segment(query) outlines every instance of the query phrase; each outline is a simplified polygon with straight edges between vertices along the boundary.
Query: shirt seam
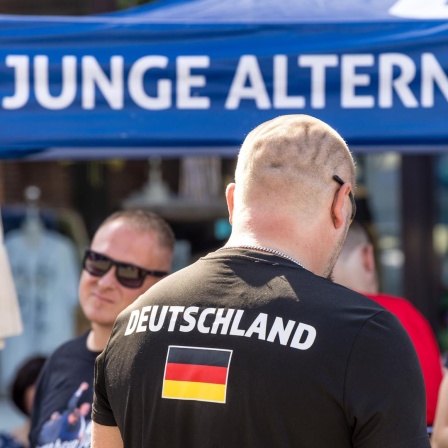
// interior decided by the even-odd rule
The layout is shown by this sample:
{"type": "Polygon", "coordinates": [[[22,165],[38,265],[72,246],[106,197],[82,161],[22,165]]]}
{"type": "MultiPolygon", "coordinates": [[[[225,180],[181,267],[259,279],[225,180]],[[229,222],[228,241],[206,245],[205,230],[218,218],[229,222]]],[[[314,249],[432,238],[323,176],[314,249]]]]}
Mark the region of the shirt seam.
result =
{"type": "Polygon", "coordinates": [[[385,310],[379,310],[379,311],[365,320],[356,333],[355,337],[353,339],[352,344],[350,348],[349,355],[347,359],[345,370],[344,380],[343,393],[343,406],[347,424],[350,428],[347,417],[346,400],[346,394],[347,382],[348,370],[351,358],[353,353],[354,347],[361,332],[366,325],[366,324],[379,315],[385,312],[385,310]]]}

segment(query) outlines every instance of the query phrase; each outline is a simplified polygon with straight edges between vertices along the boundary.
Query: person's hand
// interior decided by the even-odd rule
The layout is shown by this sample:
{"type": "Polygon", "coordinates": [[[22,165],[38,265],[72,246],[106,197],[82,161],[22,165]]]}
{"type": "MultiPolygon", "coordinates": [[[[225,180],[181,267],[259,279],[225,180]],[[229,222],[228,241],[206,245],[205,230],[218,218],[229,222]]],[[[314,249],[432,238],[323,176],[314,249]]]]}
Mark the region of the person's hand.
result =
{"type": "Polygon", "coordinates": [[[78,390],[81,392],[82,392],[88,389],[89,388],[89,384],[86,382],[82,382],[81,385],[80,385],[78,390]]]}

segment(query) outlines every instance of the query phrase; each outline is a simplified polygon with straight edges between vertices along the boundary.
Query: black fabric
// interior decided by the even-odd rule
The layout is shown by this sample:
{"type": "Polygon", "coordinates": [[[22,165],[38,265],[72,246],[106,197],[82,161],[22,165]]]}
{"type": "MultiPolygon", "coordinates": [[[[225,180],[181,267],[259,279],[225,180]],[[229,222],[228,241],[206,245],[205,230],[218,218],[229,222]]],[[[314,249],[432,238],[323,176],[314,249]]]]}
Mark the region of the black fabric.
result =
{"type": "MultiPolygon", "coordinates": [[[[119,316],[107,348],[97,359],[93,419],[100,424],[119,427],[126,448],[220,447],[379,448],[426,448],[430,447],[426,431],[424,386],[418,360],[411,341],[395,317],[374,302],[278,257],[246,250],[220,250],[161,281],[119,316]],[[183,396],[166,398],[166,388],[180,383],[166,380],[168,349],[174,346],[231,351],[223,402],[213,396],[207,396],[210,378],[204,379],[207,387],[199,392],[199,399],[183,396]]],[[[196,379],[181,377],[190,386],[196,379]]],[[[170,394],[185,393],[176,388],[170,394]]]]}
{"type": "Polygon", "coordinates": [[[38,447],[53,448],[58,447],[85,448],[90,447],[90,415],[88,403],[92,403],[93,395],[94,364],[99,352],[93,352],[87,349],[86,343],[88,332],[83,335],[64,344],[55,351],[47,361],[38,380],[32,415],[32,424],[30,434],[31,448],[38,447]],[[78,413],[83,404],[84,413],[74,421],[69,421],[68,417],[70,413],[78,413]],[[87,382],[86,386],[80,385],[87,382]]]}

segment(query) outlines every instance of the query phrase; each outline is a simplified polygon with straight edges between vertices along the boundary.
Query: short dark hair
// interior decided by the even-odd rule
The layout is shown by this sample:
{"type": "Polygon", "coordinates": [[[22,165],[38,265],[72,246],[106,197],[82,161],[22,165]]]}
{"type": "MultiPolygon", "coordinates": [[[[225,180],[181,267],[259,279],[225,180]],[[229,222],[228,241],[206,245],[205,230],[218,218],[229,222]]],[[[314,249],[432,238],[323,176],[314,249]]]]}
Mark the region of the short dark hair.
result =
{"type": "Polygon", "coordinates": [[[355,219],[351,224],[348,231],[343,247],[342,246],[341,254],[343,257],[350,254],[355,248],[362,244],[373,244],[373,242],[368,230],[367,230],[366,226],[359,222],[355,219]]]}
{"type": "Polygon", "coordinates": [[[25,394],[27,389],[31,386],[35,384],[47,358],[43,356],[34,356],[21,365],[16,374],[11,387],[11,399],[19,410],[25,415],[29,415],[25,405],[25,394]]]}
{"type": "Polygon", "coordinates": [[[366,222],[358,221],[355,219],[351,224],[348,230],[347,236],[339,256],[343,259],[349,256],[354,249],[360,245],[370,244],[372,246],[373,250],[376,274],[378,279],[379,287],[381,288],[382,275],[379,254],[379,249],[377,237],[374,225],[366,222]]]}
{"type": "Polygon", "coordinates": [[[131,209],[127,210],[122,210],[115,212],[109,216],[101,223],[100,227],[112,221],[119,219],[125,219],[133,223],[137,229],[144,231],[153,230],[158,236],[160,247],[165,247],[171,251],[174,249],[175,239],[173,231],[168,223],[160,216],[155,213],[148,210],[138,209],[131,209]]]}

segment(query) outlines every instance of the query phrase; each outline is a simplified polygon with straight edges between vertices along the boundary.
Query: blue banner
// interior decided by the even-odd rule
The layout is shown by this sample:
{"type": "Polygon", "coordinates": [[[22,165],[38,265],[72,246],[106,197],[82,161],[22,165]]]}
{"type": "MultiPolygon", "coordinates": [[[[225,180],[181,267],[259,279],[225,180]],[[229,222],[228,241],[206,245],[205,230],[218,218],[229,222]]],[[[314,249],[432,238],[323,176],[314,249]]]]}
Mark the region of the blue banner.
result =
{"type": "Polygon", "coordinates": [[[445,145],[448,141],[446,118],[448,110],[448,22],[433,20],[392,20],[347,22],[292,20],[244,23],[185,23],[161,23],[154,19],[164,3],[178,7],[192,6],[195,2],[170,1],[127,13],[80,18],[23,18],[0,15],[0,157],[18,157],[53,147],[67,148],[67,157],[77,148],[122,148],[124,158],[128,147],[144,153],[179,155],[209,153],[233,155],[248,132],[259,123],[282,114],[306,113],[332,124],[351,145],[399,145],[401,150],[417,145],[445,145]]]}

